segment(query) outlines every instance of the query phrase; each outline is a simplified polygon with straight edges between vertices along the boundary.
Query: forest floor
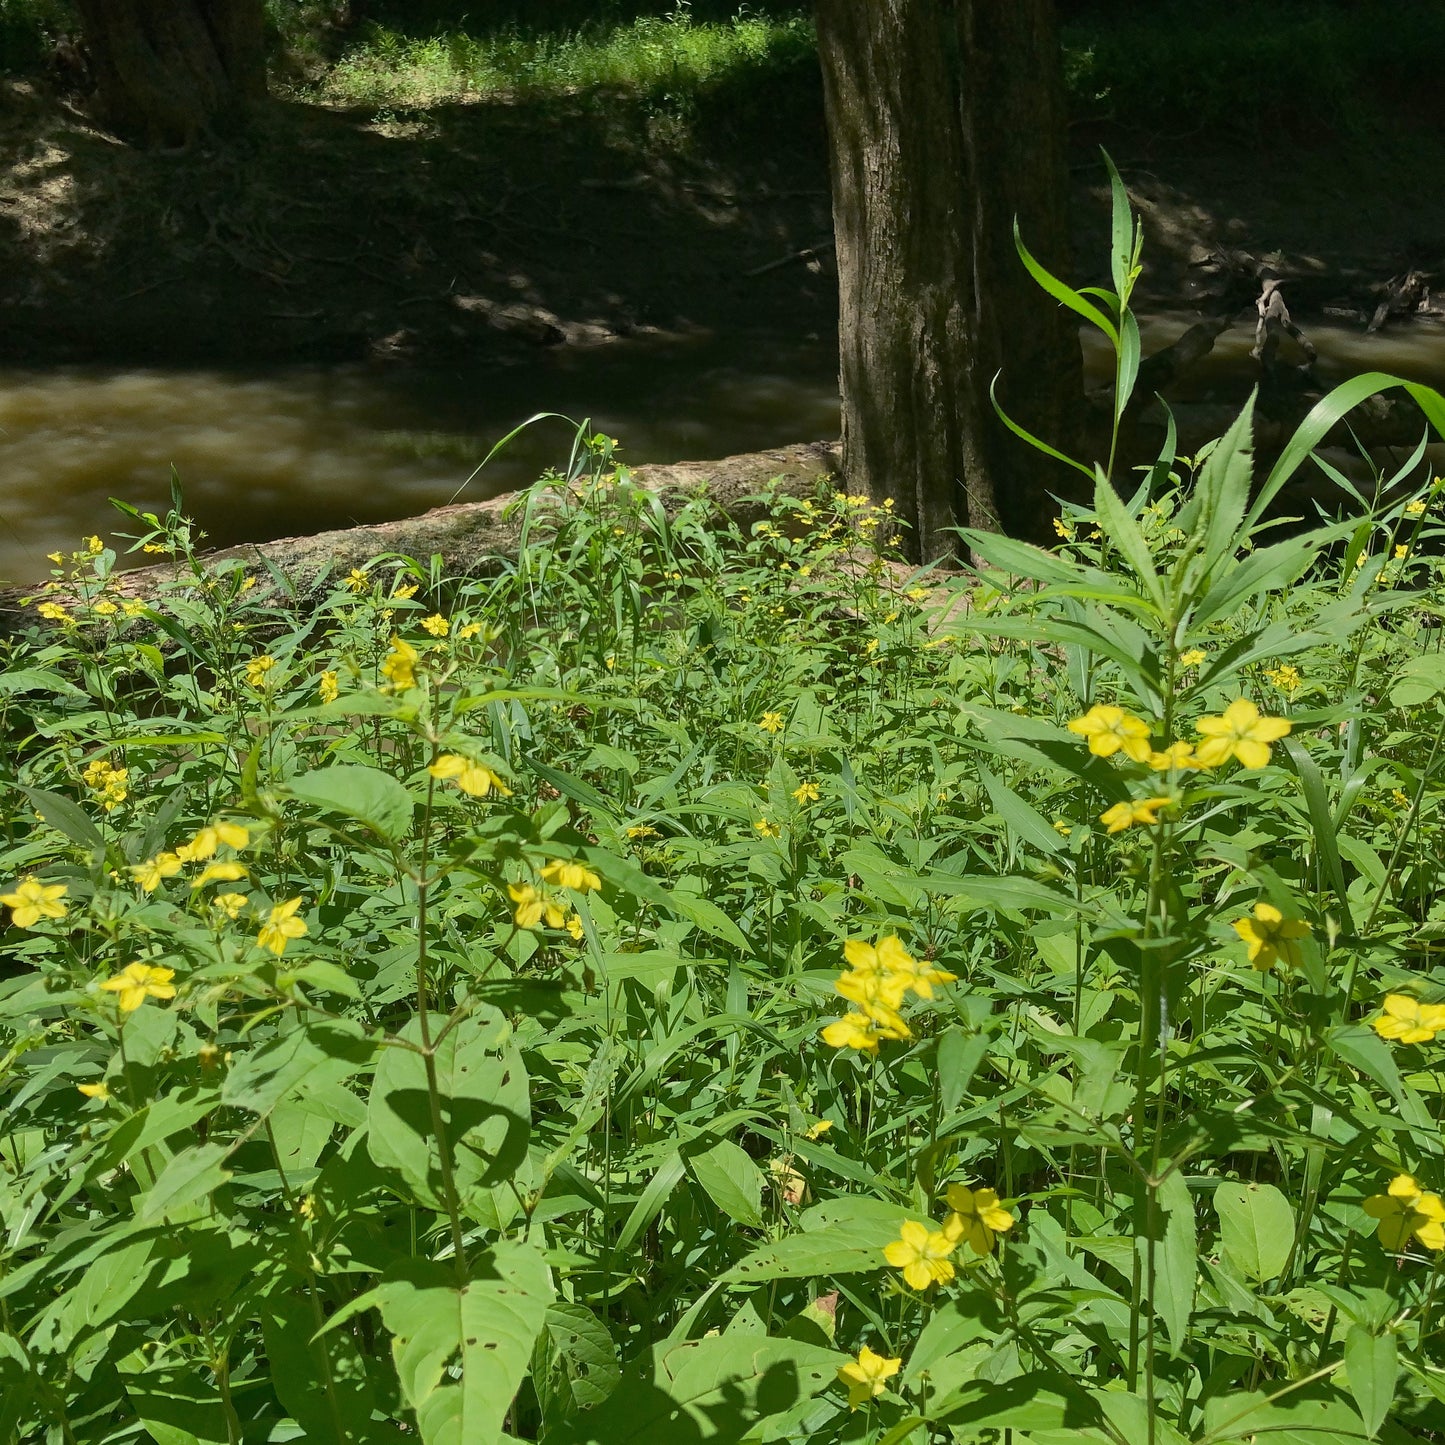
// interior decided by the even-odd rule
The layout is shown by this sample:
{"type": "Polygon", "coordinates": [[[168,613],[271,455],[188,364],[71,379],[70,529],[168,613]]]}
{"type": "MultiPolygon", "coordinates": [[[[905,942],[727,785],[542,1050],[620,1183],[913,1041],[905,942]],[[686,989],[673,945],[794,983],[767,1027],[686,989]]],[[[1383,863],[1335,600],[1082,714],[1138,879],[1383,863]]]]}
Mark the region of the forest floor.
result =
{"type": "MultiPolygon", "coordinates": [[[[724,94],[683,119],[630,97],[593,94],[534,103],[486,101],[395,113],[276,101],[245,139],[173,152],[144,152],[117,143],[70,102],[34,82],[0,82],[0,367],[82,362],[225,365],[305,360],[523,360],[538,346],[599,346],[658,332],[827,340],[837,328],[826,143],[817,96],[797,90],[736,104],[724,94]]],[[[1141,306],[1164,311],[1248,312],[1261,261],[1294,280],[1286,294],[1298,320],[1325,315],[1363,327],[1390,281],[1411,269],[1445,278],[1445,194],[1427,182],[1445,160],[1441,129],[1405,119],[1373,136],[1299,143],[1225,141],[1198,134],[1167,139],[1080,126],[1072,137],[1076,278],[1099,280],[1107,250],[1107,183],[1097,146],[1106,145],[1121,167],[1148,231],[1141,306]]]]}

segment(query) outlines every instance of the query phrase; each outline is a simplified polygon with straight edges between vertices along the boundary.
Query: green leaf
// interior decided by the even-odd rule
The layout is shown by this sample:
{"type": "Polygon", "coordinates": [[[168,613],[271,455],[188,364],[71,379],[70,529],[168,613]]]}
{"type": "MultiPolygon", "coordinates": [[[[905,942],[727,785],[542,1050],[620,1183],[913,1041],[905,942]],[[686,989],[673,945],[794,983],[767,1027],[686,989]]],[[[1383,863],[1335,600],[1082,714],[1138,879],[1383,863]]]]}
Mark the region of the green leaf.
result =
{"type": "Polygon", "coordinates": [[[1285,1195],[1274,1185],[1224,1181],[1215,1190],[1214,1203],[1221,1225],[1221,1246],[1226,1257],[1247,1277],[1261,1282],[1275,1278],[1282,1273],[1293,1247],[1295,1224],[1293,1211],[1285,1195]]]}
{"type": "MultiPolygon", "coordinates": [[[[1174,1169],[1157,1190],[1157,1204],[1164,1214],[1162,1237],[1155,1245],[1155,1277],[1151,1303],[1155,1313],[1165,1325],[1176,1354],[1187,1338],[1197,1282],[1197,1235],[1193,1200],[1181,1170],[1174,1169]]],[[[1143,1249],[1146,1241],[1140,1240],[1138,1246],[1143,1249]]]]}
{"type": "Polygon", "coordinates": [[[192,1208],[229,1180],[232,1174],[222,1166],[230,1148],[219,1144],[208,1143],[182,1151],[170,1159],[152,1187],[141,1197],[137,1214],[137,1223],[145,1225],[191,1217],[196,1211],[192,1208]]]}
{"type": "Polygon", "coordinates": [[[937,1045],[937,1071],[942,1112],[946,1115],[957,1109],[979,1065],[988,1052],[989,1040],[986,1034],[968,1031],[955,1023],[939,1035],[937,1045]]]}
{"type": "Polygon", "coordinates": [[[152,1363],[139,1351],[116,1364],[131,1406],[156,1445],[226,1445],[229,1439],[225,1414],[213,1383],[203,1380],[196,1366],[152,1363]]]}
{"type": "Polygon", "coordinates": [[[369,1066],[378,1045],[362,1034],[359,1026],[349,1021],[312,1021],[268,1041],[240,1056],[229,1069],[222,1088],[222,1102],[263,1116],[271,1111],[287,1094],[315,1074],[328,1081],[337,1082],[369,1066]]]}
{"type": "Polygon", "coordinates": [[[1140,582],[1149,599],[1162,616],[1166,605],[1163,588],[1153,564],[1152,554],[1140,528],[1125,506],[1109,478],[1099,469],[1095,473],[1094,508],[1101,530],[1122,556],[1140,582]]]}
{"type": "Polygon", "coordinates": [[[1011,833],[1020,841],[1029,844],[1047,854],[1057,853],[1063,848],[1064,842],[1061,836],[1035,809],[991,772],[980,766],[977,770],[995,810],[1011,833]]]}
{"type": "Polygon", "coordinates": [[[306,1441],[323,1445],[350,1445],[394,1436],[371,1422],[378,1403],[372,1381],[377,1361],[368,1358],[348,1329],[323,1330],[326,1318],[310,1286],[291,1275],[283,1275],[258,1307],[269,1365],[271,1384],[285,1409],[304,1431],[306,1441]]]}
{"type": "Polygon", "coordinates": [[[546,1425],[549,1429],[577,1411],[598,1406],[614,1391],[621,1377],[616,1348],[608,1329],[589,1308],[575,1302],[555,1301],[548,1307],[532,1373],[532,1381],[538,1395],[546,1425]]]}
{"type": "MultiPolygon", "coordinates": [[[[530,1097],[527,1073],[504,1018],[491,1010],[466,1016],[444,1033],[448,1020],[439,1014],[430,1019],[431,1036],[435,1041],[434,1064],[439,1111],[457,1189],[467,1212],[494,1227],[499,1208],[510,1218],[518,1206],[506,1184],[526,1161],[530,1130],[530,1097]]],[[[377,1165],[398,1170],[424,1205],[442,1209],[445,1193],[440,1154],[435,1134],[427,1068],[421,1052],[421,1020],[412,1018],[398,1036],[413,1047],[390,1047],[383,1052],[374,1074],[368,1108],[367,1148],[377,1165]]]]}
{"type": "Polygon", "coordinates": [[[43,789],[26,787],[16,783],[15,790],[27,798],[45,822],[79,845],[88,849],[105,849],[104,839],[92,821],[77,804],[65,796],[43,789]]]}
{"type": "Polygon", "coordinates": [[[918,1211],[877,1199],[855,1196],[816,1205],[800,1218],[798,1231],[776,1242],[764,1245],[732,1268],[722,1277],[728,1282],[751,1284],[782,1278],[797,1278],[879,1270],[887,1267],[882,1249],[898,1237],[902,1222],[919,1218],[918,1211]]]}
{"type": "Polygon", "coordinates": [[[405,835],[411,824],[414,800],[408,790],[392,776],[373,768],[351,764],[340,764],[287,779],[285,790],[289,796],[323,810],[339,813],[363,823],[388,840],[397,841],[405,835]]]}
{"type": "Polygon", "coordinates": [[[1119,339],[1117,330],[1112,320],[1079,293],[1054,276],[1035,259],[1023,241],[1016,217],[1013,229],[1015,247],[1026,269],[1040,287],[1056,300],[1100,330],[1116,347],[1119,339]]]}
{"type": "Polygon", "coordinates": [[[761,1199],[764,1180],[760,1170],[748,1154],[729,1140],[718,1140],[705,1149],[683,1151],[688,1171],[718,1207],[737,1223],[757,1227],[763,1223],[761,1199]]]}
{"type": "Polygon", "coordinates": [[[683,1441],[707,1441],[709,1445],[738,1445],[763,1418],[783,1412],[812,1397],[832,1381],[848,1356],[809,1342],[727,1334],[679,1344],[661,1344],[648,1348],[626,1372],[620,1385],[603,1404],[545,1436],[545,1445],[678,1445],[683,1441]]]}
{"type": "Polygon", "coordinates": [[[549,1270],[535,1246],[503,1240],[473,1260],[463,1285],[450,1265],[419,1260],[403,1261],[370,1295],[392,1337],[392,1353],[403,1395],[414,1412],[423,1445],[498,1445],[513,1398],[526,1374],[535,1340],[544,1323],[553,1293],[549,1270]]]}
{"type": "Polygon", "coordinates": [[[1415,707],[1429,701],[1445,689],[1445,654],[1431,652],[1407,658],[1400,666],[1396,681],[1391,688],[1389,695],[1391,705],[1398,708],[1415,707]]]}
{"type": "Polygon", "coordinates": [[[1348,1332],[1344,1349],[1344,1358],[1349,1388],[1371,1437],[1375,1436],[1386,1419],[1394,1400],[1398,1374],[1398,1354],[1394,1334],[1375,1335],[1361,1325],[1354,1325],[1348,1332]]]}

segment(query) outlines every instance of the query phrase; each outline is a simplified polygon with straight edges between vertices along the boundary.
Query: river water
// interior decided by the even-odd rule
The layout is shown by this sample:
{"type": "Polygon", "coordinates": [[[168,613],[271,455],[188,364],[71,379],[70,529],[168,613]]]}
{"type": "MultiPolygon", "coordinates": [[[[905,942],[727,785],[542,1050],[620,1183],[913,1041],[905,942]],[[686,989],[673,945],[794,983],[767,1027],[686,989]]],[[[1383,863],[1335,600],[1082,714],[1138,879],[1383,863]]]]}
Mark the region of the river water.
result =
{"type": "MultiPolygon", "coordinates": [[[[558,349],[524,367],[468,366],[428,369],[395,365],[270,368],[260,371],[68,368],[0,371],[0,581],[34,581],[46,573],[45,553],[73,548],[83,536],[127,526],[107,500],[116,496],[142,509],[165,511],[173,467],[189,510],[216,546],[404,517],[453,500],[477,500],[522,486],[567,460],[573,430],[560,420],[533,425],[467,483],[494,442],[535,412],[557,411],[622,440],[622,457],[634,464],[714,457],[837,435],[836,357],[827,343],[719,340],[624,342],[596,350],[558,349]]],[[[1445,328],[1419,324],[1368,338],[1356,327],[1311,328],[1325,381],[1379,368],[1445,387],[1445,328]]],[[[1188,400],[1236,400],[1250,381],[1252,328],[1242,322],[1220,338],[1213,353],[1187,379],[1188,400]]],[[[1145,354],[1175,339],[1191,318],[1159,316],[1144,325],[1145,354]]],[[[1086,369],[1095,384],[1107,376],[1111,358],[1086,338],[1086,369]]]]}

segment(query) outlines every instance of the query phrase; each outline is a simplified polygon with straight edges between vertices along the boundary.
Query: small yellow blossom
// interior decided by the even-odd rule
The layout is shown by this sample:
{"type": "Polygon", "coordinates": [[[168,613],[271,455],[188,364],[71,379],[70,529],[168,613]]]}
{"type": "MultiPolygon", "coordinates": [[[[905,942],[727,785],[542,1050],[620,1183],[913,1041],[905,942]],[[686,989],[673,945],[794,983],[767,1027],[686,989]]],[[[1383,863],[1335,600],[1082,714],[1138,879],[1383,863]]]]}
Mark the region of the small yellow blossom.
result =
{"type": "Polygon", "coordinates": [[[1397,544],[1394,549],[1394,559],[1401,561],[1406,560],[1410,554],[1410,549],[1408,545],[1404,544],[1397,544]]]}
{"type": "Polygon", "coordinates": [[[267,674],[276,666],[276,659],[267,653],[247,661],[245,668],[245,681],[251,688],[259,690],[266,686],[267,674]]]}
{"type": "Polygon", "coordinates": [[[804,1133],[804,1137],[811,1141],[815,1141],[827,1134],[834,1126],[834,1121],[830,1119],[821,1119],[809,1127],[804,1133]]]}
{"type": "Polygon", "coordinates": [[[1073,541],[1074,528],[1062,519],[1057,517],[1052,520],[1053,528],[1058,536],[1065,541],[1073,541]]]}
{"type": "Polygon", "coordinates": [[[248,895],[236,892],[225,892],[215,896],[212,901],[212,906],[217,909],[229,919],[234,920],[247,904],[249,900],[248,895]]]}
{"type": "Polygon", "coordinates": [[[754,823],[755,830],[764,838],[780,838],[780,829],[777,824],[766,818],[761,818],[754,823]]]}
{"type": "Polygon", "coordinates": [[[1231,703],[1221,717],[1206,717],[1199,720],[1197,730],[1205,740],[1197,748],[1197,758],[1203,766],[1211,768],[1220,766],[1231,758],[1236,758],[1244,769],[1256,769],[1266,766],[1270,757],[1270,743],[1288,735],[1292,727],[1288,720],[1261,715],[1253,701],[1241,698],[1231,703]]]}
{"type": "Polygon", "coordinates": [[[457,640],[468,640],[476,636],[482,631],[482,623],[474,621],[465,624],[458,628],[456,634],[457,640]]]}
{"type": "Polygon", "coordinates": [[[1234,920],[1231,926],[1247,945],[1248,958],[1252,966],[1260,972],[1267,972],[1275,961],[1282,958],[1288,967],[1298,967],[1302,962],[1297,940],[1310,936],[1312,928],[1305,920],[1285,919],[1280,910],[1265,902],[1255,903],[1252,917],[1234,920]]]}
{"type": "Polygon", "coordinates": [[[133,1012],[144,1004],[147,998],[170,999],[177,993],[171,981],[174,977],[174,969],[135,962],[130,964],[119,974],[100,984],[102,990],[117,993],[120,1012],[125,1015],[133,1012]]]}
{"type": "Polygon", "coordinates": [[[942,1230],[930,1231],[925,1224],[909,1220],[900,1225],[900,1239],[885,1246],[884,1255],[889,1264],[902,1270],[905,1281],[912,1289],[923,1290],[936,1283],[945,1284],[954,1279],[955,1269],[949,1258],[958,1242],[942,1230]]]}
{"type": "Polygon", "coordinates": [[[97,1099],[107,1103],[112,1097],[107,1082],[101,1081],[94,1083],[83,1083],[76,1086],[78,1091],[88,1098],[97,1099]]]}
{"type": "Polygon", "coordinates": [[[514,919],[517,927],[529,930],[535,929],[544,918],[550,928],[562,928],[567,922],[566,911],[561,905],[529,884],[509,884],[507,889],[509,896],[515,905],[514,919]]]}
{"type": "Polygon", "coordinates": [[[601,889],[601,879],[598,873],[575,861],[554,861],[542,867],[541,876],[544,881],[552,885],[584,893],[601,889]]]}
{"type": "Polygon", "coordinates": [[[337,672],[330,670],[323,670],[318,679],[318,694],[322,703],[327,704],[334,702],[339,694],[339,678],[337,672]]]}
{"type": "Polygon", "coordinates": [[[1392,790],[1391,799],[1395,806],[1400,809],[1407,809],[1412,806],[1410,797],[1401,789],[1397,788],[1392,790]]]}
{"type": "Polygon", "coordinates": [[[511,791],[494,771],[485,765],[463,756],[454,754],[442,754],[428,769],[429,773],[436,778],[455,781],[461,791],[473,797],[485,797],[494,790],[503,797],[511,796],[511,791]]]}
{"type": "Polygon", "coordinates": [[[190,841],[176,849],[176,855],[184,862],[203,861],[214,856],[221,844],[240,850],[248,846],[250,839],[249,829],[223,819],[200,828],[190,841]]]}
{"type": "MultiPolygon", "coordinates": [[[[903,989],[913,991],[921,998],[932,999],[934,987],[955,981],[956,975],[914,958],[896,935],[889,935],[879,940],[875,947],[858,938],[844,941],[844,956],[854,975],[878,975],[895,982],[903,989]]],[[[834,987],[845,997],[849,997],[841,982],[834,987]]]]}
{"type": "Polygon", "coordinates": [[[838,1368],[837,1379],[847,1387],[849,1408],[855,1410],[868,1401],[884,1393],[887,1387],[887,1381],[901,1369],[902,1359],[886,1357],[876,1353],[864,1345],[855,1359],[838,1368]]]}
{"type": "Polygon", "coordinates": [[[420,656],[409,644],[397,637],[393,637],[390,644],[390,650],[380,663],[380,671],[392,687],[402,691],[415,686],[415,665],[420,656]]]}
{"type": "Polygon", "coordinates": [[[1162,751],[1151,752],[1148,762],[1151,769],[1162,772],[1178,769],[1194,770],[1202,767],[1194,753],[1193,745],[1186,741],[1177,741],[1162,751]]]}
{"type": "Polygon", "coordinates": [[[49,620],[60,622],[68,622],[72,620],[67,610],[61,605],[51,602],[43,602],[37,605],[37,611],[40,616],[49,620]]]}
{"type": "Polygon", "coordinates": [[[63,554],[57,551],[47,554],[47,559],[57,566],[63,565],[65,559],[63,554]]]}
{"type": "Polygon", "coordinates": [[[1424,499],[1417,498],[1406,504],[1404,510],[1407,515],[1414,517],[1422,516],[1426,512],[1428,505],[1424,499]]]}
{"type": "Polygon", "coordinates": [[[1100,821],[1104,823],[1109,834],[1116,834],[1136,824],[1153,825],[1158,823],[1157,811],[1172,804],[1173,800],[1168,797],[1156,796],[1150,798],[1117,803],[1100,815],[1100,821]]]}
{"type": "Polygon", "coordinates": [[[1439,1250],[1445,1249],[1445,1205],[1435,1193],[1423,1191],[1413,1176],[1401,1175],[1392,1180],[1385,1194],[1370,1196],[1363,1203],[1364,1212],[1377,1221],[1377,1236],[1388,1250],[1402,1250],[1413,1236],[1428,1248],[1439,1250]]]}
{"type": "Polygon", "coordinates": [[[147,543],[142,545],[141,551],[146,554],[157,555],[161,555],[166,554],[169,550],[165,545],[154,543],[147,543]]]}
{"type": "Polygon", "coordinates": [[[425,631],[438,638],[447,636],[450,631],[450,621],[441,614],[434,614],[423,619],[420,624],[425,631]]]}
{"type": "Polygon", "coordinates": [[[1382,1038],[1408,1044],[1433,1041],[1436,1035],[1445,1030],[1445,1005],[1423,1003],[1408,995],[1388,994],[1382,1002],[1382,1015],[1371,1022],[1372,1026],[1382,1038]]]}
{"type": "Polygon", "coordinates": [[[782,714],[777,711],[765,711],[758,724],[760,728],[771,735],[775,735],[784,728],[784,720],[782,714]]]}
{"type": "Polygon", "coordinates": [[[62,919],[66,913],[66,905],[60,901],[67,894],[67,884],[44,884],[33,874],[17,883],[14,893],[0,894],[0,902],[12,909],[12,923],[19,928],[31,928],[41,919],[62,919]]]}
{"type": "Polygon", "coordinates": [[[369,588],[369,577],[365,570],[358,568],[352,568],[345,580],[345,584],[353,593],[361,593],[369,588]]]}
{"type": "Polygon", "coordinates": [[[1302,684],[1302,676],[1296,667],[1290,664],[1281,664],[1276,667],[1265,671],[1264,675],[1277,689],[1288,694],[1295,692],[1302,684]]]}
{"type": "Polygon", "coordinates": [[[1202,649],[1194,648],[1186,651],[1179,656],[1179,661],[1181,665],[1188,667],[1198,666],[1206,661],[1207,655],[1202,649]]]}
{"type": "Polygon", "coordinates": [[[640,841],[659,836],[657,830],[650,825],[641,824],[628,826],[625,831],[626,837],[633,840],[640,841]]]}
{"type": "Polygon", "coordinates": [[[585,931],[581,917],[575,913],[571,913],[566,920],[566,929],[575,942],[584,939],[585,931]]]}
{"type": "Polygon", "coordinates": [[[104,544],[98,535],[91,535],[86,540],[86,549],[89,555],[93,556],[98,555],[104,550],[104,544]]]}
{"type": "Polygon", "coordinates": [[[417,585],[413,583],[402,583],[395,586],[391,595],[394,600],[407,600],[414,596],[418,589],[417,585]]]}
{"type": "Polygon", "coordinates": [[[1107,758],[1120,751],[1135,762],[1147,762],[1152,751],[1149,739],[1150,729],[1147,723],[1112,705],[1097,704],[1080,717],[1071,720],[1067,725],[1069,730],[1086,738],[1090,753],[1107,758]]]}
{"type": "Polygon", "coordinates": [[[164,879],[174,876],[181,871],[182,860],[175,852],[161,852],[153,857],[130,867],[130,871],[134,880],[148,893],[155,891],[164,879]]]}
{"type": "Polygon", "coordinates": [[[268,917],[258,933],[257,944],[279,957],[283,954],[289,941],[305,936],[309,930],[306,921],[295,916],[303,900],[298,896],[272,907],[268,917]]]}
{"type": "Polygon", "coordinates": [[[790,794],[800,806],[806,805],[819,800],[821,795],[818,786],[812,782],[804,782],[790,794]]]}
{"type": "Polygon", "coordinates": [[[949,1185],[945,1195],[951,1212],[942,1228],[950,1237],[967,1243],[974,1253],[981,1256],[992,1252],[996,1235],[1005,1232],[1015,1224],[1014,1215],[1000,1205],[995,1190],[981,1188],[974,1190],[962,1185],[949,1185]]]}
{"type": "Polygon", "coordinates": [[[210,863],[193,881],[191,885],[192,889],[198,889],[214,881],[234,882],[248,877],[248,870],[242,863],[233,860],[210,863]]]}
{"type": "Polygon", "coordinates": [[[820,1029],[820,1035],[826,1044],[834,1048],[851,1048],[870,1053],[876,1053],[880,1040],[886,1037],[903,1037],[908,1035],[896,1035],[881,1028],[867,1014],[855,1011],[820,1029]]]}
{"type": "Polygon", "coordinates": [[[144,613],[146,609],[144,603],[138,600],[125,601],[122,605],[122,610],[125,616],[129,618],[135,617],[144,613]]]}
{"type": "Polygon", "coordinates": [[[1066,821],[1062,819],[1057,819],[1052,822],[1053,829],[1063,838],[1069,838],[1072,833],[1072,826],[1066,821]]]}
{"type": "Polygon", "coordinates": [[[104,616],[115,615],[120,610],[117,604],[107,599],[101,599],[94,603],[93,610],[97,615],[104,616]]]}

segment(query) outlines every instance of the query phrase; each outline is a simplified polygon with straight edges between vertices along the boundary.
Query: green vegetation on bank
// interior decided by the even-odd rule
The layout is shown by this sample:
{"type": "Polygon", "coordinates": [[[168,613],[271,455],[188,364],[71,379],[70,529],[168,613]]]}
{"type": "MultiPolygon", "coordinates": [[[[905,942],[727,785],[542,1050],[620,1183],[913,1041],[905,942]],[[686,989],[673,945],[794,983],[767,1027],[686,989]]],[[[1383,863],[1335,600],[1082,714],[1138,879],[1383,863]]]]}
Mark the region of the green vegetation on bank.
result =
{"type": "MultiPolygon", "coordinates": [[[[485,577],[448,577],[438,561],[385,555],[301,597],[279,576],[198,562],[182,515],[140,517],[136,544],[176,564],[152,597],[130,598],[98,536],[56,564],[0,670],[0,901],[7,909],[0,1001],[0,1440],[215,1442],[421,1440],[429,1445],[733,1442],[1104,1442],[1436,1442],[1445,1401],[1442,856],[1445,845],[1445,485],[1342,492],[1346,518],[1265,519],[1288,477],[1346,408],[1389,382],[1366,376],[1326,399],[1266,476],[1253,474],[1250,410],[1203,456],[1164,455],[1121,491],[1094,469],[1093,505],[1066,507],[1056,551],[973,533],[974,574],[924,578],[886,560],[890,508],[839,493],[773,501],[743,530],[695,497],[671,517],[597,436],[516,503],[525,545],[485,577]]],[[[1130,396],[1138,245],[1116,177],[1112,289],[1049,288],[1119,343],[1118,414],[1130,396]]],[[[1445,397],[1411,387],[1435,427],[1445,429],[1445,397]]]]}

